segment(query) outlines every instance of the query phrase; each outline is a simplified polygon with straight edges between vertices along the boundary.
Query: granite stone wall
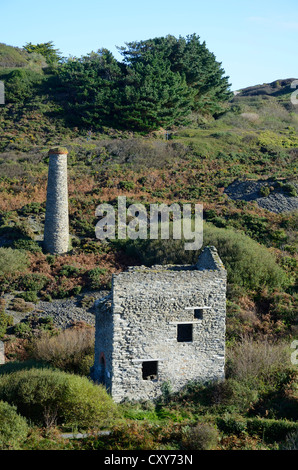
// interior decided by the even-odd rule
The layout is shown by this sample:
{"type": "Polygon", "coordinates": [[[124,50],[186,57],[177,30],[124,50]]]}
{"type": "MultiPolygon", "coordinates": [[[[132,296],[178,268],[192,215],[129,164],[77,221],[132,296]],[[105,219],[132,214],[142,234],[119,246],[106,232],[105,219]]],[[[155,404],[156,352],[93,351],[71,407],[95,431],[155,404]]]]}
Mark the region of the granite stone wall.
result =
{"type": "Polygon", "coordinates": [[[164,382],[168,382],[173,390],[178,390],[189,381],[195,380],[204,381],[224,379],[225,344],[226,272],[215,248],[211,247],[204,250],[196,266],[155,266],[151,268],[139,267],[129,268],[127,272],[114,275],[111,294],[97,305],[94,379],[105,384],[115,401],[119,402],[125,399],[153,399],[161,394],[161,387],[164,382]]]}

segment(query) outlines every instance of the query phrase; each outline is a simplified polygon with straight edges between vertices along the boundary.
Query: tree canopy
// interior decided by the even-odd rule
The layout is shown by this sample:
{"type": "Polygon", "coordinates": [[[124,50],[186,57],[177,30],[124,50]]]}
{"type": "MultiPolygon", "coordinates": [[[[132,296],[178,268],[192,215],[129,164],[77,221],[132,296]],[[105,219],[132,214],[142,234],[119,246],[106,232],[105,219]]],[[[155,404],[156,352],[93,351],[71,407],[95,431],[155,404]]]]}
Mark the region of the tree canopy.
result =
{"type": "Polygon", "coordinates": [[[30,42],[25,44],[26,45],[22,47],[29,53],[36,53],[40,54],[45,58],[48,65],[52,65],[59,62],[61,59],[61,54],[59,50],[54,47],[53,41],[48,41],[50,42],[37,44],[35,45],[30,42]]]}
{"type": "Polygon", "coordinates": [[[189,115],[193,112],[215,117],[224,111],[224,104],[231,96],[228,80],[221,65],[207,48],[205,42],[201,43],[198,35],[194,34],[185,38],[181,37],[168,36],[130,43],[118,48],[123,58],[122,62],[116,60],[111,52],[106,49],[101,49],[78,59],[71,58],[59,67],[60,86],[64,87],[67,95],[67,110],[76,124],[88,125],[96,128],[104,126],[148,132],[162,127],[168,127],[185,123],[189,115]]]}

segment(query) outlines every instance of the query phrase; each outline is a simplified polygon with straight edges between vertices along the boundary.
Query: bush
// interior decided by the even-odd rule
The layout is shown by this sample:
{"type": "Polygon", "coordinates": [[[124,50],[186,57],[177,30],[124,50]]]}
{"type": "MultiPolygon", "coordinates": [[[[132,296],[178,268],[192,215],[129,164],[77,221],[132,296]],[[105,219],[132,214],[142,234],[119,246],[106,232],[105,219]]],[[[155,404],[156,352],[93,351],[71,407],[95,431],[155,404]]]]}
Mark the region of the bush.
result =
{"type": "Polygon", "coordinates": [[[35,342],[33,352],[34,357],[38,360],[49,362],[53,366],[68,371],[84,375],[88,375],[93,362],[94,338],[95,337],[94,328],[86,327],[87,328],[73,329],[69,329],[65,330],[58,335],[51,337],[42,337],[35,342]]]}
{"type": "Polygon", "coordinates": [[[37,303],[39,299],[35,291],[28,291],[21,293],[17,295],[17,298],[23,299],[26,303],[27,302],[37,303]]]}
{"type": "Polygon", "coordinates": [[[265,339],[253,340],[250,338],[245,338],[227,351],[227,376],[231,377],[242,383],[253,383],[255,387],[262,386],[278,385],[277,376],[291,368],[290,360],[290,356],[287,345],[280,343],[271,343],[265,339]]]}
{"type": "Polygon", "coordinates": [[[25,271],[29,264],[28,258],[25,252],[21,250],[14,249],[1,247],[0,250],[0,275],[13,274],[16,272],[21,272],[25,271]]]}
{"type": "Polygon", "coordinates": [[[38,317],[37,313],[32,313],[18,323],[14,327],[14,334],[18,337],[22,338],[33,339],[33,337],[40,337],[46,332],[47,335],[53,335],[57,333],[57,330],[54,324],[52,317],[38,317]]]}
{"type": "Polygon", "coordinates": [[[236,435],[238,436],[246,432],[247,428],[247,424],[246,419],[240,416],[235,416],[228,414],[227,414],[222,417],[218,418],[217,418],[216,422],[219,430],[228,435],[236,435]]]}
{"type": "Polygon", "coordinates": [[[49,279],[45,275],[37,273],[32,273],[22,276],[18,281],[18,287],[23,290],[28,291],[33,291],[38,292],[44,288],[49,282],[49,279]]]}
{"type": "Polygon", "coordinates": [[[185,449],[194,450],[209,450],[214,449],[217,445],[219,437],[218,432],[215,427],[210,425],[206,423],[199,423],[193,427],[187,427],[184,431],[182,440],[182,444],[185,449]]]}
{"type": "Polygon", "coordinates": [[[82,269],[78,267],[69,265],[63,265],[59,273],[59,275],[67,277],[67,278],[76,277],[81,273],[82,269]]]}
{"type": "Polygon", "coordinates": [[[224,417],[217,418],[216,422],[219,429],[227,435],[239,435],[242,433],[246,433],[253,437],[258,437],[269,443],[278,442],[285,440],[287,436],[292,435],[298,432],[298,423],[284,420],[265,419],[257,418],[248,418],[246,419],[240,416],[226,414],[224,417]]]}
{"type": "Polygon", "coordinates": [[[44,363],[35,361],[36,360],[29,359],[31,360],[21,361],[13,361],[7,362],[4,364],[0,365],[0,376],[3,375],[12,373],[25,370],[29,370],[33,368],[35,369],[39,368],[43,369],[44,368],[51,368],[52,370],[52,367],[44,363]]]}
{"type": "Polygon", "coordinates": [[[31,98],[36,91],[43,78],[42,74],[27,68],[25,69],[20,69],[11,71],[7,76],[5,90],[8,103],[19,103],[23,104],[25,100],[31,98]]]}
{"type": "Polygon", "coordinates": [[[42,203],[36,202],[31,202],[22,207],[21,211],[22,215],[29,216],[27,215],[34,214],[40,214],[41,212],[43,213],[45,212],[45,208],[43,207],[42,203]]]}
{"type": "Polygon", "coordinates": [[[91,289],[99,289],[101,286],[102,280],[102,276],[106,273],[106,269],[97,267],[88,271],[87,275],[88,277],[88,287],[91,289]]]}
{"type": "Polygon", "coordinates": [[[68,426],[75,426],[86,429],[106,427],[117,415],[117,408],[103,387],[95,385],[86,378],[51,369],[30,369],[0,376],[0,398],[16,406],[21,414],[39,425],[50,426],[54,424],[64,424],[68,426]]]}
{"type": "MultiPolygon", "coordinates": [[[[229,284],[234,284],[238,286],[242,286],[248,290],[257,290],[267,286],[270,290],[289,285],[285,271],[277,264],[275,256],[264,246],[261,245],[242,232],[238,232],[234,230],[214,227],[213,225],[205,223],[204,228],[204,246],[211,245],[216,247],[227,271],[229,284]]],[[[119,246],[124,248],[128,255],[138,259],[143,264],[148,266],[156,264],[194,264],[197,260],[200,251],[185,251],[184,246],[185,240],[160,240],[132,240],[125,242],[116,242],[119,246]]]]}
{"type": "Polygon", "coordinates": [[[13,317],[5,313],[5,300],[2,298],[0,298],[0,340],[3,338],[6,333],[6,331],[9,326],[13,325],[13,317]]]}
{"type": "Polygon", "coordinates": [[[269,196],[271,191],[269,186],[262,186],[260,189],[260,195],[263,197],[267,197],[269,196]]]}
{"type": "Polygon", "coordinates": [[[291,433],[298,432],[298,423],[284,420],[265,419],[255,418],[248,418],[247,421],[247,432],[252,436],[256,435],[263,439],[267,442],[279,442],[285,440],[287,436],[291,433]]]}
{"type": "Polygon", "coordinates": [[[135,185],[132,181],[120,181],[119,184],[120,189],[129,190],[130,190],[134,189],[135,185]]]}
{"type": "Polygon", "coordinates": [[[217,228],[207,225],[204,231],[204,244],[213,245],[216,247],[228,273],[228,283],[246,287],[244,288],[248,289],[257,290],[266,286],[271,289],[275,289],[280,286],[286,286],[288,281],[286,274],[283,269],[279,267],[273,254],[269,252],[267,248],[261,245],[244,234],[230,229],[223,229],[217,228]]]}
{"type": "Polygon", "coordinates": [[[16,407],[10,405],[4,401],[0,401],[0,450],[19,449],[20,444],[26,439],[29,430],[28,425],[26,419],[21,416],[17,413],[16,407]]]}
{"type": "Polygon", "coordinates": [[[30,312],[34,309],[34,305],[32,303],[28,303],[22,298],[18,297],[13,299],[10,304],[10,308],[15,311],[22,313],[25,313],[30,312]]]}
{"type": "Polygon", "coordinates": [[[258,392],[254,387],[249,385],[244,382],[238,381],[234,379],[229,378],[224,381],[209,386],[210,393],[212,394],[212,402],[216,405],[221,407],[223,406],[227,409],[232,410],[238,412],[245,412],[249,410],[253,404],[257,401],[258,397],[258,392]]]}
{"type": "Polygon", "coordinates": [[[13,242],[13,248],[21,250],[25,250],[31,252],[42,252],[42,248],[41,247],[35,240],[27,239],[20,239],[13,242]]]}

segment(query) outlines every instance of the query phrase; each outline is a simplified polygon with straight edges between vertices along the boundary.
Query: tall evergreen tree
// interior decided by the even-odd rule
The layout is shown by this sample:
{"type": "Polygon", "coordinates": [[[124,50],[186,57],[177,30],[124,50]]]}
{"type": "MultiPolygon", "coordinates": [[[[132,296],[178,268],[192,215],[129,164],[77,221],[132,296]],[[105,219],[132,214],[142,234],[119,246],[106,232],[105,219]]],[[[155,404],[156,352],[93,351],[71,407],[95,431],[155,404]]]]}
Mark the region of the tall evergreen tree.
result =
{"type": "Polygon", "coordinates": [[[231,97],[231,93],[229,89],[228,77],[224,75],[224,71],[220,63],[216,61],[214,54],[209,51],[205,42],[201,43],[199,36],[194,34],[186,36],[186,39],[182,37],[176,38],[170,35],[163,37],[151,39],[144,41],[127,43],[126,46],[119,49],[124,58],[124,62],[130,67],[134,67],[136,63],[143,61],[147,62],[154,56],[158,56],[161,61],[168,61],[170,68],[173,73],[179,73],[181,77],[184,77],[188,87],[192,89],[193,93],[193,98],[192,109],[207,114],[215,114],[219,113],[224,109],[222,104],[231,97]]]}
{"type": "Polygon", "coordinates": [[[121,121],[122,127],[129,127],[136,130],[140,130],[149,131],[161,127],[166,127],[178,122],[185,116],[190,113],[192,101],[192,92],[188,87],[184,78],[178,73],[171,72],[169,61],[161,61],[159,57],[153,54],[149,60],[140,60],[128,66],[127,73],[121,95],[121,104],[119,117],[121,121]]]}
{"type": "Polygon", "coordinates": [[[108,50],[104,49],[89,54],[81,59],[69,60],[60,67],[59,72],[60,80],[68,96],[68,110],[75,119],[85,125],[97,127],[107,126],[147,132],[162,127],[185,123],[185,119],[192,111],[215,116],[224,110],[223,103],[231,97],[228,80],[221,65],[207,48],[205,43],[200,42],[199,36],[193,34],[185,38],[170,36],[151,39],[144,41],[128,43],[119,49],[124,59],[119,63],[108,50]]]}
{"type": "Polygon", "coordinates": [[[48,41],[50,42],[37,44],[35,45],[30,42],[25,44],[24,49],[29,53],[38,53],[42,55],[46,60],[47,64],[51,65],[56,64],[61,60],[61,54],[59,50],[54,47],[53,41],[48,41]]]}
{"type": "Polygon", "coordinates": [[[80,59],[71,59],[61,66],[59,73],[59,78],[67,94],[68,107],[67,111],[71,113],[72,119],[76,124],[82,123],[88,126],[98,127],[103,126],[109,126],[113,127],[115,124],[115,106],[119,98],[119,82],[123,77],[122,67],[113,56],[111,52],[106,49],[101,49],[96,52],[93,52],[80,59]]]}

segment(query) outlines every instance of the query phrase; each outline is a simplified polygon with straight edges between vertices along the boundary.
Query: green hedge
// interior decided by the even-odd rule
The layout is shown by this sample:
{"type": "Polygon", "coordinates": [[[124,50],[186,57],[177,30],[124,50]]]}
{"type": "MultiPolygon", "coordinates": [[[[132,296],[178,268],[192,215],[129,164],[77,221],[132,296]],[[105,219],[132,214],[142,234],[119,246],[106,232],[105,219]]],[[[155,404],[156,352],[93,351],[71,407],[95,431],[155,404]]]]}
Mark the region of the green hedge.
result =
{"type": "Polygon", "coordinates": [[[298,430],[298,423],[284,420],[265,419],[255,418],[248,418],[247,421],[247,430],[248,434],[253,435],[257,435],[263,439],[268,442],[277,442],[281,441],[285,439],[287,435],[298,430]]]}
{"type": "Polygon", "coordinates": [[[251,436],[257,436],[265,441],[270,443],[284,441],[287,435],[298,431],[298,423],[284,420],[280,420],[257,418],[244,418],[240,416],[227,415],[216,419],[216,423],[219,430],[228,435],[232,434],[235,435],[239,435],[245,433],[251,436]]]}
{"type": "Polygon", "coordinates": [[[69,427],[76,426],[82,429],[104,427],[117,417],[118,409],[103,387],[94,384],[86,378],[56,370],[46,369],[30,369],[0,376],[0,398],[17,407],[19,413],[34,423],[47,426],[55,424],[63,424],[69,427]]]}

